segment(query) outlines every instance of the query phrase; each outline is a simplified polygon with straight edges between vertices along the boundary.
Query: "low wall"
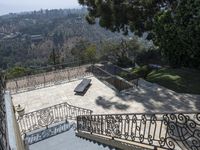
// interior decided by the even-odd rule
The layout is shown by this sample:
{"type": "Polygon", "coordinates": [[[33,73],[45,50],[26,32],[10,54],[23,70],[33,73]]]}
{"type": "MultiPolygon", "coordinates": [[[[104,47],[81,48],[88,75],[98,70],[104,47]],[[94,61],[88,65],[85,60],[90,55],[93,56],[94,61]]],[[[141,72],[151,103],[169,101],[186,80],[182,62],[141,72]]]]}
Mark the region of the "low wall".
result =
{"type": "Polygon", "coordinates": [[[6,117],[7,123],[8,139],[10,147],[11,150],[25,150],[25,146],[21,136],[18,124],[16,119],[15,114],[13,107],[13,104],[11,98],[10,92],[6,91],[8,92],[5,92],[5,101],[6,117]]]}

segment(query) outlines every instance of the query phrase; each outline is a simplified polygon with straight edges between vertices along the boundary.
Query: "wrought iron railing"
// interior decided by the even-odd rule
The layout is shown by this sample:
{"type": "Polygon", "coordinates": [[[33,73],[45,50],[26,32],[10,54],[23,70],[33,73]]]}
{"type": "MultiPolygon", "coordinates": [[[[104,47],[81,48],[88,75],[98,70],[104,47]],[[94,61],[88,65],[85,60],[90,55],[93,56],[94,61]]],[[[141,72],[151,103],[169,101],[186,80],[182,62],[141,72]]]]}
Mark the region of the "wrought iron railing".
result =
{"type": "Polygon", "coordinates": [[[20,92],[27,91],[39,88],[47,87],[53,85],[58,84],[75,79],[91,75],[91,69],[90,65],[83,65],[85,66],[80,66],[76,67],[63,69],[61,70],[57,70],[50,72],[43,73],[35,75],[32,75],[14,79],[7,82],[7,88],[12,94],[20,92]]]}
{"type": "Polygon", "coordinates": [[[141,144],[145,144],[153,146],[156,148],[161,148],[175,150],[181,149],[182,150],[200,150],[200,112],[196,113],[167,113],[159,114],[161,113],[149,114],[119,114],[103,115],[81,116],[77,116],[77,128],[78,132],[94,133],[98,135],[103,135],[111,137],[114,139],[116,138],[140,143],[141,144]]]}
{"type": "Polygon", "coordinates": [[[1,71],[0,74],[0,150],[9,150],[10,148],[8,139],[7,126],[6,112],[5,103],[4,92],[5,94],[5,77],[3,73],[1,71]]]}
{"type": "Polygon", "coordinates": [[[80,115],[91,115],[92,111],[91,110],[73,106],[68,104],[69,103],[63,103],[61,104],[56,105],[46,108],[42,109],[32,112],[28,113],[18,117],[18,122],[20,129],[21,133],[23,134],[39,129],[44,128],[42,127],[48,128],[49,126],[62,121],[72,120],[76,120],[76,117],[80,115]]]}

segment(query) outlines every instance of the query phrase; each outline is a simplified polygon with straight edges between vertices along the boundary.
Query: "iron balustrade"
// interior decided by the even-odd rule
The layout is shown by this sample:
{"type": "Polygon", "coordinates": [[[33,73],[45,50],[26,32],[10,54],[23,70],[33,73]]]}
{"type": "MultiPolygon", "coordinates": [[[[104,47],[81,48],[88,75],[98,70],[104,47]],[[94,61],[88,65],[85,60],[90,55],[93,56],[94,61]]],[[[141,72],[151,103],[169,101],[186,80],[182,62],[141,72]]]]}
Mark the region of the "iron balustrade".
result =
{"type": "Polygon", "coordinates": [[[32,75],[14,79],[7,82],[7,88],[12,94],[20,92],[33,90],[39,88],[47,87],[53,85],[62,83],[66,81],[70,81],[74,79],[81,78],[91,75],[91,65],[83,65],[85,66],[80,66],[76,67],[63,69],[61,70],[57,70],[49,72],[32,75]]]}
{"type": "MultiPolygon", "coordinates": [[[[46,87],[71,81],[77,79],[92,75],[94,75],[98,78],[102,79],[106,79],[111,77],[115,77],[116,72],[119,72],[120,70],[121,69],[116,69],[116,66],[110,65],[109,67],[106,65],[99,65],[101,66],[95,65],[84,65],[82,66],[74,67],[56,70],[50,72],[46,72],[33,75],[28,75],[20,78],[16,78],[11,80],[8,80],[7,85],[7,90],[8,90],[13,94],[32,90],[46,87]],[[113,70],[112,68],[113,66],[113,70]]],[[[44,70],[46,69],[44,68],[43,68],[44,70]]]]}
{"type": "Polygon", "coordinates": [[[165,113],[143,114],[115,114],[103,115],[81,116],[77,116],[77,132],[85,132],[90,134],[94,133],[98,135],[102,135],[112,137],[112,139],[121,139],[129,141],[136,142],[153,146],[156,148],[161,148],[173,150],[200,150],[200,112],[194,113],[165,113]]]}
{"type": "Polygon", "coordinates": [[[23,115],[18,117],[18,121],[17,119],[20,129],[21,133],[23,134],[39,129],[44,128],[42,127],[48,128],[49,126],[62,121],[72,120],[76,120],[76,117],[80,115],[91,115],[92,113],[92,111],[91,110],[73,106],[68,104],[69,103],[64,103],[56,105],[50,107],[38,110],[33,112],[27,113],[23,115]]]}

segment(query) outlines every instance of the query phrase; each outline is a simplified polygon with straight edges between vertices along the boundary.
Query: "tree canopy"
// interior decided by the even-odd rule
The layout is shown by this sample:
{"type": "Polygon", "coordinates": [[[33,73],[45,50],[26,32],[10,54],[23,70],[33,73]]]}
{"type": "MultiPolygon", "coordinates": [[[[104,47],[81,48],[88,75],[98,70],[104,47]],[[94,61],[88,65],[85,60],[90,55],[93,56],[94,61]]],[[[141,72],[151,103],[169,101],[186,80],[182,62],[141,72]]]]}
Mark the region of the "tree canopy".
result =
{"type": "Polygon", "coordinates": [[[114,32],[116,31],[121,32],[122,30],[124,34],[128,34],[128,32],[133,32],[137,35],[141,36],[145,33],[148,33],[147,39],[152,39],[155,45],[158,46],[162,54],[162,56],[166,58],[171,66],[178,67],[184,66],[185,67],[193,67],[200,68],[200,0],[134,0],[92,0],[78,0],[81,5],[87,6],[89,12],[86,18],[90,24],[95,24],[97,20],[101,26],[114,32]]]}

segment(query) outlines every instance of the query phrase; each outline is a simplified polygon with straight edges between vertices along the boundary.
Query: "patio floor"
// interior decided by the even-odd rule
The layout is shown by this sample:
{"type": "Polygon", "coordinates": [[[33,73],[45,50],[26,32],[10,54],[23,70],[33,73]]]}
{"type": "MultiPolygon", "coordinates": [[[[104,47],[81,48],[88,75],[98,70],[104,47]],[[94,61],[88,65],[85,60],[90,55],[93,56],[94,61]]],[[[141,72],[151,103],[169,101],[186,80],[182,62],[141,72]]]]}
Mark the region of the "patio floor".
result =
{"type": "Polygon", "coordinates": [[[29,112],[61,103],[66,102],[72,105],[89,109],[93,110],[94,114],[120,113],[134,113],[157,112],[194,111],[200,111],[200,95],[180,94],[167,89],[158,85],[147,82],[143,80],[139,80],[139,87],[134,87],[130,89],[122,91],[118,93],[96,78],[94,77],[88,77],[92,80],[92,84],[88,90],[83,96],[77,95],[74,92],[75,87],[82,81],[78,80],[71,82],[67,83],[53,86],[45,88],[17,94],[13,95],[13,102],[15,106],[19,104],[25,107],[25,113],[29,112]]]}

